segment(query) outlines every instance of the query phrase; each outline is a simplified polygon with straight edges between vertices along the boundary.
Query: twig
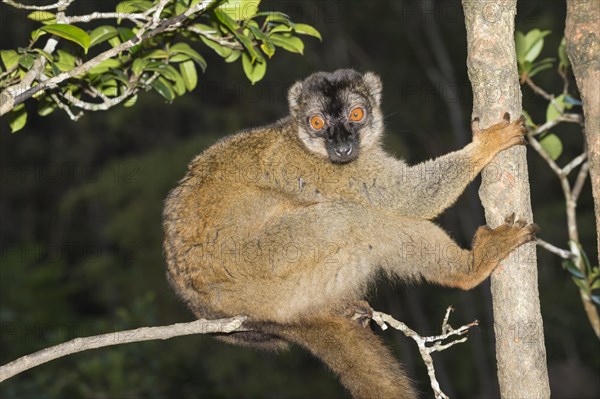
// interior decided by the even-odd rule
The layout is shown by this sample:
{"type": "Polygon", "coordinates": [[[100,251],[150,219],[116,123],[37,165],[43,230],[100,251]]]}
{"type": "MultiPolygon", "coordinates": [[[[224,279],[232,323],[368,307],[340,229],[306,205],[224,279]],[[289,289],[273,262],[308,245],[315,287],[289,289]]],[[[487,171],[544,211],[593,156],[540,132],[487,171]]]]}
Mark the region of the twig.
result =
{"type": "Polygon", "coordinates": [[[77,115],[73,114],[69,106],[60,101],[60,100],[57,95],[58,94],[53,93],[50,97],[56,103],[57,107],[61,109],[67,113],[71,120],[76,121],[82,117],[84,113],[80,111],[77,115]]]}
{"type": "Polygon", "coordinates": [[[536,129],[529,132],[530,135],[536,136],[549,130],[555,126],[562,122],[566,122],[577,123],[581,124],[583,122],[583,118],[580,114],[570,113],[564,113],[555,119],[547,122],[543,124],[536,127],[536,129]]]}
{"type": "Polygon", "coordinates": [[[402,332],[408,337],[412,338],[417,344],[424,362],[427,368],[430,381],[436,399],[448,399],[448,396],[442,391],[435,375],[435,370],[431,353],[444,350],[458,343],[466,342],[467,336],[444,344],[441,342],[453,336],[460,336],[466,334],[471,327],[478,325],[478,320],[455,329],[448,324],[449,314],[454,309],[450,306],[447,310],[442,325],[442,334],[437,336],[423,337],[418,334],[403,323],[395,319],[390,315],[380,312],[374,311],[372,318],[383,330],[387,330],[387,325],[402,332]],[[434,343],[428,347],[426,343],[434,343]]]}
{"type": "Polygon", "coordinates": [[[572,160],[565,166],[562,169],[562,175],[564,176],[568,176],[573,169],[574,169],[584,162],[587,158],[587,151],[584,151],[584,152],[572,160]]]}
{"type": "Polygon", "coordinates": [[[524,82],[537,94],[541,96],[547,100],[553,102],[554,98],[554,96],[548,93],[540,87],[535,84],[527,74],[524,79],[524,82]]]}
{"type": "Polygon", "coordinates": [[[42,11],[48,10],[59,9],[63,8],[69,5],[73,0],[60,0],[55,3],[48,5],[38,6],[40,5],[28,5],[19,3],[13,0],[1,0],[5,3],[19,9],[31,10],[42,11]]]}
{"type": "Polygon", "coordinates": [[[243,49],[243,46],[236,42],[230,41],[224,38],[212,35],[206,31],[204,31],[193,26],[190,26],[186,28],[189,31],[205,37],[210,40],[216,42],[222,46],[230,48],[239,50],[243,49]]]}
{"type": "Polygon", "coordinates": [[[584,184],[589,173],[589,163],[585,162],[580,169],[578,174],[571,194],[574,201],[577,202],[578,199],[584,184]]]}
{"type": "Polygon", "coordinates": [[[129,20],[135,23],[139,26],[142,24],[140,22],[145,20],[146,16],[141,13],[128,13],[106,12],[94,12],[88,15],[74,16],[68,16],[64,17],[65,23],[71,24],[80,22],[85,23],[100,19],[124,19],[129,20]]]}
{"type": "Polygon", "coordinates": [[[229,333],[235,331],[243,331],[242,324],[246,320],[246,316],[237,316],[229,319],[209,320],[201,319],[186,323],[179,323],[167,326],[151,327],[146,327],[81,338],[76,338],[64,343],[56,345],[17,359],[5,365],[0,367],[0,382],[22,372],[45,363],[49,361],[75,353],[108,346],[159,339],[164,340],[179,336],[195,334],[220,333],[229,333]]]}
{"type": "Polygon", "coordinates": [[[528,134],[530,144],[534,149],[546,162],[559,178],[563,175],[562,170],[550,156],[548,155],[539,142],[532,134],[528,134]]]}
{"type": "Polygon", "coordinates": [[[539,238],[537,238],[537,245],[544,248],[549,251],[559,256],[564,259],[575,259],[576,256],[571,252],[571,251],[559,248],[539,238]]]}

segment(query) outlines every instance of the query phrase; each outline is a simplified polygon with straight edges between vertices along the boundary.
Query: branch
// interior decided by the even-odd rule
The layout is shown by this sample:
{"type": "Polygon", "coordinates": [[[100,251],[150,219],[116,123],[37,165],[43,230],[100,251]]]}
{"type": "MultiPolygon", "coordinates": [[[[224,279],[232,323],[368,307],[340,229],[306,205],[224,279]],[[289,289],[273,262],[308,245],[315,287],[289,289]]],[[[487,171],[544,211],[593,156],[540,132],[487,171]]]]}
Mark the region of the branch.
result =
{"type": "Polygon", "coordinates": [[[63,81],[85,73],[102,62],[117,55],[118,54],[131,48],[140,42],[151,38],[173,26],[177,26],[194,14],[202,13],[220,0],[205,0],[181,14],[162,21],[158,17],[167,4],[169,0],[161,0],[158,5],[148,10],[154,13],[150,22],[140,28],[134,37],[127,41],[102,53],[82,64],[68,71],[41,82],[34,87],[31,87],[33,80],[38,79],[43,70],[43,65],[45,65],[45,58],[41,56],[37,59],[32,68],[28,73],[31,72],[31,81],[22,82],[8,88],[0,94],[0,116],[10,111],[16,106],[30,98],[37,93],[46,89],[54,88],[63,81]],[[36,64],[41,63],[42,67],[36,69],[36,64]]]}
{"type": "Polygon", "coordinates": [[[539,238],[537,238],[537,245],[544,248],[550,252],[551,252],[559,256],[564,259],[575,259],[576,257],[571,251],[562,249],[555,246],[539,238]]]}
{"type": "Polygon", "coordinates": [[[64,343],[56,345],[22,357],[0,367],[0,382],[12,377],[22,372],[58,358],[71,354],[98,348],[129,343],[161,339],[164,340],[179,336],[197,334],[220,333],[230,333],[236,331],[243,331],[242,324],[246,320],[246,316],[237,316],[229,319],[209,320],[201,319],[186,323],[179,323],[167,326],[151,327],[144,327],[136,329],[115,332],[82,338],[76,338],[64,343]]]}
{"type": "Polygon", "coordinates": [[[583,123],[583,119],[582,115],[574,113],[564,113],[555,119],[547,122],[541,125],[536,127],[536,129],[529,132],[530,135],[536,136],[548,130],[562,122],[568,122],[581,124],[583,123]]]}
{"type": "Polygon", "coordinates": [[[384,331],[389,326],[402,332],[408,337],[412,338],[417,344],[422,357],[428,371],[432,388],[434,392],[436,399],[448,399],[448,396],[443,393],[436,378],[431,353],[444,350],[458,343],[466,342],[467,336],[444,344],[441,342],[453,336],[460,336],[466,334],[471,327],[478,325],[478,320],[455,329],[448,324],[449,315],[453,309],[450,305],[447,309],[441,328],[442,334],[437,336],[423,337],[421,336],[402,322],[385,313],[374,311],[372,318],[384,331]],[[433,345],[427,347],[426,343],[433,343],[433,345]]]}
{"type": "Polygon", "coordinates": [[[223,38],[212,35],[206,31],[197,28],[193,26],[190,26],[186,29],[189,31],[205,37],[208,39],[217,43],[224,47],[227,47],[233,49],[242,50],[243,46],[236,42],[229,41],[223,38]]]}
{"type": "Polygon", "coordinates": [[[12,0],[2,0],[4,3],[19,9],[41,11],[57,9],[63,9],[69,6],[74,0],[60,0],[53,4],[40,6],[36,5],[30,5],[22,4],[12,0]]]}
{"type": "Polygon", "coordinates": [[[577,176],[572,192],[572,198],[576,203],[578,199],[582,189],[587,177],[589,174],[589,163],[585,162],[582,166],[577,176]]]}
{"type": "Polygon", "coordinates": [[[85,23],[100,19],[124,19],[129,20],[139,25],[140,25],[140,21],[144,21],[147,17],[141,13],[128,13],[106,12],[94,12],[88,15],[74,16],[68,16],[64,17],[65,23],[71,24],[80,22],[85,23]]]}

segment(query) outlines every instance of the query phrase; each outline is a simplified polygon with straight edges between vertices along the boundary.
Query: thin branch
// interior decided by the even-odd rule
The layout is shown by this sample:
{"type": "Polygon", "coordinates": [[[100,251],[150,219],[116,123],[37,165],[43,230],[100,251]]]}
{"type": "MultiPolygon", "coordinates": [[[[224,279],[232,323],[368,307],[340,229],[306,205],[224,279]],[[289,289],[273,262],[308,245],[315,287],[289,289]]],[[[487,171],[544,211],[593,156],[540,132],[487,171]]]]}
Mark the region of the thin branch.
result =
{"type": "Polygon", "coordinates": [[[193,26],[190,26],[186,28],[189,31],[205,37],[210,40],[216,42],[222,46],[230,48],[239,50],[243,49],[243,46],[236,42],[230,41],[224,38],[212,35],[206,31],[197,28],[193,26]]]}
{"type": "Polygon", "coordinates": [[[530,135],[536,136],[549,130],[560,123],[563,122],[579,123],[580,125],[583,121],[583,117],[579,114],[571,113],[564,113],[555,119],[547,122],[541,125],[537,126],[535,130],[530,131],[530,135]]]}
{"type": "Polygon", "coordinates": [[[564,259],[575,259],[576,257],[571,251],[559,248],[539,238],[537,238],[537,245],[544,248],[549,251],[559,256],[564,259]]]}
{"type": "Polygon", "coordinates": [[[572,198],[576,203],[578,199],[587,177],[589,174],[589,163],[585,162],[582,166],[577,176],[572,192],[572,198]]]}
{"type": "Polygon", "coordinates": [[[57,9],[61,9],[67,7],[73,0],[60,0],[55,3],[48,5],[38,6],[40,5],[28,5],[19,3],[13,0],[2,0],[4,3],[19,9],[32,10],[41,11],[57,9]]]}
{"type": "Polygon", "coordinates": [[[229,319],[209,320],[201,319],[186,323],[179,323],[167,326],[151,327],[146,327],[81,338],[76,338],[64,343],[56,345],[22,357],[0,367],[0,382],[12,377],[17,374],[55,359],[79,352],[108,346],[159,339],[164,340],[179,336],[197,334],[218,333],[229,333],[235,331],[245,331],[241,328],[246,316],[237,316],[229,319]]]}
{"type": "Polygon", "coordinates": [[[77,115],[73,114],[73,113],[69,106],[65,104],[58,98],[57,94],[53,93],[50,97],[56,103],[57,107],[61,109],[67,113],[71,120],[76,121],[82,117],[84,113],[80,111],[77,115]]]}
{"type": "Polygon", "coordinates": [[[549,101],[553,101],[554,100],[554,96],[548,93],[540,87],[535,84],[531,79],[529,76],[525,76],[524,81],[534,92],[549,101]]]}
{"type": "Polygon", "coordinates": [[[535,151],[539,153],[542,158],[544,159],[559,178],[562,176],[562,169],[557,165],[555,161],[550,158],[550,157],[543,148],[539,142],[532,134],[528,134],[530,144],[535,151]]]}
{"type": "Polygon", "coordinates": [[[442,334],[437,336],[425,337],[421,336],[411,329],[405,324],[395,319],[390,315],[380,312],[374,311],[372,318],[383,330],[387,329],[388,325],[395,329],[399,330],[416,342],[424,362],[427,368],[430,381],[436,399],[448,399],[448,397],[441,389],[435,375],[435,370],[431,353],[444,350],[458,343],[466,342],[467,337],[460,338],[442,345],[442,341],[454,336],[460,336],[466,334],[471,327],[478,325],[478,320],[455,329],[448,324],[448,319],[453,307],[448,307],[442,325],[442,334]],[[426,343],[434,343],[427,347],[426,343]]]}
{"type": "Polygon", "coordinates": [[[103,19],[123,19],[132,21],[140,26],[142,24],[139,22],[146,20],[146,16],[141,13],[128,13],[106,12],[94,12],[88,15],[74,16],[68,16],[64,17],[64,21],[69,24],[78,23],[86,23],[90,22],[94,20],[103,19]]]}
{"type": "Polygon", "coordinates": [[[564,176],[568,176],[573,169],[574,169],[584,162],[587,158],[587,151],[585,151],[577,157],[570,161],[567,165],[562,168],[562,173],[564,176]]]}

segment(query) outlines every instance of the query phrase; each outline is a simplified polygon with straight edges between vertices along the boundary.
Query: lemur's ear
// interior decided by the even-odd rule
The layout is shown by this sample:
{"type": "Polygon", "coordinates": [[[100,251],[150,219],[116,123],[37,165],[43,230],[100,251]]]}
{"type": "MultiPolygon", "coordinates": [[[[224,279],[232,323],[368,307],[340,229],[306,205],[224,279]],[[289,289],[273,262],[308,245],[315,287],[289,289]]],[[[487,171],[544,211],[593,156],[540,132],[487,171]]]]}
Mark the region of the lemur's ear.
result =
{"type": "Polygon", "coordinates": [[[363,81],[368,89],[371,95],[378,106],[380,103],[381,97],[382,85],[381,81],[378,75],[372,72],[366,72],[363,76],[363,81]]]}
{"type": "Polygon", "coordinates": [[[299,99],[302,89],[302,81],[297,81],[299,82],[294,83],[288,91],[288,101],[290,112],[294,115],[300,107],[299,99]]]}

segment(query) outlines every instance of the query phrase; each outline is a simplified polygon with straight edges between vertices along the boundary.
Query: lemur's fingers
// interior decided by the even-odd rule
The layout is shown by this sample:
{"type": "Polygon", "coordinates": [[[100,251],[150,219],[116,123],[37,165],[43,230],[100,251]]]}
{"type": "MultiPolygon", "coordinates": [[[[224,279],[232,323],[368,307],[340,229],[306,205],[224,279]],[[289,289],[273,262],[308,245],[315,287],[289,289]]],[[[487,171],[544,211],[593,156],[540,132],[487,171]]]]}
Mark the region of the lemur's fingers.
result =
{"type": "Polygon", "coordinates": [[[513,211],[513,213],[509,215],[505,218],[504,223],[508,225],[513,225],[515,220],[515,214],[513,211]]]}

